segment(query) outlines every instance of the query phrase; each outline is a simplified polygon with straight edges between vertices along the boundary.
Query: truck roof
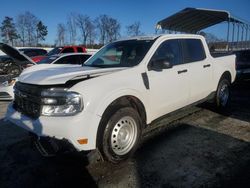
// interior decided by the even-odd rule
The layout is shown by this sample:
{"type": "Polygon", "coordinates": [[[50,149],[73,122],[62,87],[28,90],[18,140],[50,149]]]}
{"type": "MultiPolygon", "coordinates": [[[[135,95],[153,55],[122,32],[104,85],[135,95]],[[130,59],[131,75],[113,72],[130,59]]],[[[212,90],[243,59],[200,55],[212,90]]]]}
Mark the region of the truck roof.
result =
{"type": "Polygon", "coordinates": [[[167,37],[171,38],[172,37],[178,37],[183,38],[187,37],[198,38],[203,38],[203,36],[202,35],[194,34],[157,34],[157,35],[141,36],[136,36],[128,38],[126,38],[118,40],[118,41],[131,40],[154,40],[161,37],[165,37],[163,38],[167,37]]]}

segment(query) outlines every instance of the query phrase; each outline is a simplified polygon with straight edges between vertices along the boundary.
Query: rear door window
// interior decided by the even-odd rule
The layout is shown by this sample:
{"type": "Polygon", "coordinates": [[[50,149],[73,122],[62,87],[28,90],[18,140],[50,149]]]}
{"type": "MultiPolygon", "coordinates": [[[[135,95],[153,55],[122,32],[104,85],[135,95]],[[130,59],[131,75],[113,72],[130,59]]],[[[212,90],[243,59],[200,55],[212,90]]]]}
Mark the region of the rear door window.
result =
{"type": "Polygon", "coordinates": [[[69,48],[65,48],[61,53],[70,53],[74,52],[74,49],[70,47],[69,48]]]}
{"type": "Polygon", "coordinates": [[[206,57],[203,45],[200,39],[181,39],[183,48],[184,59],[184,63],[190,63],[198,61],[201,61],[205,59],[206,57]]]}
{"type": "Polygon", "coordinates": [[[77,48],[77,52],[84,52],[83,49],[84,48],[78,47],[77,48]]]}
{"type": "Polygon", "coordinates": [[[88,54],[79,56],[80,60],[80,64],[81,64],[88,60],[91,56],[92,55],[86,55],[88,54]]]}
{"type": "Polygon", "coordinates": [[[73,56],[68,56],[60,58],[59,60],[54,63],[55,64],[78,64],[79,62],[77,56],[71,55],[73,56]]]}
{"type": "Polygon", "coordinates": [[[45,50],[40,49],[42,50],[37,50],[37,55],[41,55],[42,56],[47,54],[47,51],[45,50]]]}
{"type": "Polygon", "coordinates": [[[24,51],[24,54],[28,56],[28,57],[32,57],[37,56],[37,55],[36,51],[28,50],[30,51],[24,51]]]}

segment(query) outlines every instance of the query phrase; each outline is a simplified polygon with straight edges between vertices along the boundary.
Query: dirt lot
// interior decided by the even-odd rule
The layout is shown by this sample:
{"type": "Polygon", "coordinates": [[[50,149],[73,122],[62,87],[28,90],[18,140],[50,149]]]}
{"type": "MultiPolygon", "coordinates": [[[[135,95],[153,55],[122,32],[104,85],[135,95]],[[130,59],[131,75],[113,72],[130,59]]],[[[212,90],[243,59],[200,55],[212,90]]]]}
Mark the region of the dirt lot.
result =
{"type": "MultiPolygon", "coordinates": [[[[89,164],[87,159],[83,154],[75,153],[60,156],[52,158],[42,158],[32,145],[28,136],[27,132],[1,119],[0,122],[0,187],[67,187],[71,186],[86,187],[167,187],[250,187],[250,80],[236,84],[233,88],[231,105],[227,112],[223,114],[214,111],[209,104],[204,104],[200,106],[191,108],[182,114],[180,119],[173,121],[168,118],[163,119],[154,125],[162,128],[146,133],[143,142],[133,158],[130,160],[118,165],[112,165],[102,162],[89,164]]],[[[0,105],[0,118],[3,118],[8,103],[2,102],[0,105]]]]}

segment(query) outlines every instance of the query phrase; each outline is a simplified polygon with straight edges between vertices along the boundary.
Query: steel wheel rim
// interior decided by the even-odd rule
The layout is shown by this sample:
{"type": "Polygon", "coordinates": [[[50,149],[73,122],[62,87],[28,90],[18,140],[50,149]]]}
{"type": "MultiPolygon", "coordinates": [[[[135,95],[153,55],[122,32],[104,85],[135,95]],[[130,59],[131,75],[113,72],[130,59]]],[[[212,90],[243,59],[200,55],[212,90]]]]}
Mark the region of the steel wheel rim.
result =
{"type": "Polygon", "coordinates": [[[128,153],[133,147],[136,141],[137,137],[137,127],[136,122],[132,117],[128,116],[124,117],[122,117],[115,125],[112,131],[111,136],[111,146],[114,153],[118,155],[124,155],[128,153]]]}
{"type": "Polygon", "coordinates": [[[224,106],[227,104],[229,97],[229,89],[227,84],[226,84],[222,85],[222,86],[220,90],[220,97],[221,105],[224,106]]]}

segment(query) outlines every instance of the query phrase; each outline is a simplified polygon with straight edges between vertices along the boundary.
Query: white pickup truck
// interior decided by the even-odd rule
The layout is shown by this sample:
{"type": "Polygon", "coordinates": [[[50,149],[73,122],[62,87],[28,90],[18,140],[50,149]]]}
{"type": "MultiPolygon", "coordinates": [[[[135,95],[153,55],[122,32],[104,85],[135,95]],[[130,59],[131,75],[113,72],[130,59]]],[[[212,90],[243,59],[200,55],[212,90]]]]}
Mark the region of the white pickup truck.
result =
{"type": "MultiPolygon", "coordinates": [[[[113,162],[118,162],[127,158],[135,151],[140,141],[142,130],[154,120],[166,114],[177,110],[191,104],[213,97],[216,105],[220,108],[226,107],[230,96],[229,86],[234,80],[236,75],[235,66],[235,56],[231,55],[223,57],[213,58],[210,53],[204,38],[198,35],[191,35],[177,34],[175,35],[164,35],[148,37],[140,37],[117,41],[105,46],[82,66],[75,66],[47,65],[39,65],[28,68],[21,75],[15,86],[15,99],[8,107],[6,118],[15,124],[37,135],[40,139],[45,138],[52,140],[65,140],[72,145],[79,151],[98,149],[105,160],[113,162]]],[[[45,152],[45,148],[39,149],[45,152]]]]}

